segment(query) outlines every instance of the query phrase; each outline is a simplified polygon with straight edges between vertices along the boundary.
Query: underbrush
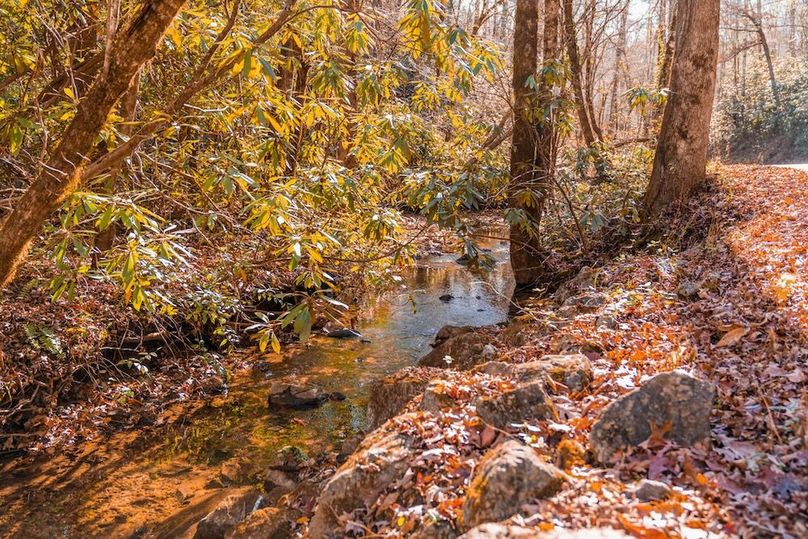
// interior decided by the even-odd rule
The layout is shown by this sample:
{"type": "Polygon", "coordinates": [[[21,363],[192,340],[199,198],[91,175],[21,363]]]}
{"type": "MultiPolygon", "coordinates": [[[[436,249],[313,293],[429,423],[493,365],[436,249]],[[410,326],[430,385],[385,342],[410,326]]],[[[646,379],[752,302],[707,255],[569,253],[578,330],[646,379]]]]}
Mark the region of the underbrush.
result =
{"type": "Polygon", "coordinates": [[[767,70],[762,60],[753,63],[748,69],[745,85],[740,89],[733,80],[727,80],[719,90],[712,126],[711,143],[714,154],[730,162],[775,163],[799,162],[808,159],[808,77],[808,73],[803,62],[792,59],[780,61],[775,67],[777,94],[775,98],[767,70]]]}

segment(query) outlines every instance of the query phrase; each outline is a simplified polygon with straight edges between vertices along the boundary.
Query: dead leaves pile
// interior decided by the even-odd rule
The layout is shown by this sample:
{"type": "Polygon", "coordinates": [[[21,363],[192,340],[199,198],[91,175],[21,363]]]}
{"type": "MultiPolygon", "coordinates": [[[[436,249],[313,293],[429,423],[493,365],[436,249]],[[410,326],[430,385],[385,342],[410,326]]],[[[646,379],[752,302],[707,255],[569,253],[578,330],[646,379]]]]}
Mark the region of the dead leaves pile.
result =
{"type": "MultiPolygon", "coordinates": [[[[583,292],[602,294],[605,300],[599,309],[563,313],[549,301],[536,301],[530,314],[500,334],[501,358],[514,362],[531,361],[547,353],[584,352],[594,364],[596,379],[588,389],[579,393],[559,392],[552,397],[560,412],[559,421],[512,426],[508,432],[496,432],[479,422],[469,398],[483,389],[497,391],[495,378],[453,373],[450,386],[458,388],[459,404],[436,413],[420,412],[391,420],[383,428],[400,430],[421,440],[413,450],[410,472],[363,514],[345,515],[355,535],[401,536],[437,523],[457,529],[466,487],[484,450],[507,436],[520,437],[547,459],[566,468],[573,483],[550,500],[527,501],[513,522],[540,530],[605,526],[621,529],[635,537],[779,536],[805,538],[808,509],[808,421],[805,371],[808,343],[808,175],[789,170],[758,167],[728,167],[710,190],[691,201],[690,214],[709,214],[712,222],[704,240],[680,253],[671,245],[624,257],[600,268],[596,286],[583,292]],[[681,368],[711,380],[718,390],[711,447],[679,448],[665,440],[665,425],[655,425],[653,437],[609,468],[592,465],[584,451],[590,427],[606,405],[657,373],[681,368]],[[674,487],[670,499],[656,502],[639,502],[631,493],[637,481],[644,478],[663,480],[674,487]],[[684,282],[691,283],[693,294],[676,293],[684,282]]],[[[676,238],[679,221],[671,224],[676,238]]]]}

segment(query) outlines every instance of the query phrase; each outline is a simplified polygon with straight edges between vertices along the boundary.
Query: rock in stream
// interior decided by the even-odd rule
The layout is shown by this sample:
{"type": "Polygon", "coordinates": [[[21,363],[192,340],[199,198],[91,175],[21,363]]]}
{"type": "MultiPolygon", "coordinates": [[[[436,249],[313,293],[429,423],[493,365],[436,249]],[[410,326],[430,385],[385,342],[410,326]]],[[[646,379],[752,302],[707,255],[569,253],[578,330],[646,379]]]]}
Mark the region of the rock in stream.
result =
{"type": "Polygon", "coordinates": [[[268,397],[268,406],[271,408],[283,408],[299,410],[317,407],[330,400],[345,400],[345,395],[338,392],[324,392],[318,388],[310,386],[303,386],[295,384],[282,382],[278,381],[271,384],[268,397]]]}

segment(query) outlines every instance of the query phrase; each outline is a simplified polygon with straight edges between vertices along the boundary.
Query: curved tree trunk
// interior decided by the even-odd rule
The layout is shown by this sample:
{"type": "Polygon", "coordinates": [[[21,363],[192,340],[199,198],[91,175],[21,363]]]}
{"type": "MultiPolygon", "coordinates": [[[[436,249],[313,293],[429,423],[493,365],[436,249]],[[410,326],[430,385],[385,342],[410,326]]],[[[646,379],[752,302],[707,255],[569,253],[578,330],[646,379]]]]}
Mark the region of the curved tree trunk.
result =
{"type": "Polygon", "coordinates": [[[719,42],[718,37],[720,4],[718,0],[679,0],[678,5],[676,33],[676,44],[670,80],[671,93],[665,108],[651,179],[644,201],[645,216],[654,215],[670,203],[684,200],[705,181],[710,122],[714,95],[719,42]]]}
{"type": "Polygon", "coordinates": [[[148,0],[128,27],[115,35],[105,68],[98,76],[84,99],[80,101],[74,118],[63,134],[61,140],[37,176],[0,227],[0,287],[7,285],[44,222],[77,187],[95,140],[115,104],[127,90],[139,68],[154,55],[158,42],[186,0],[148,0]]]}

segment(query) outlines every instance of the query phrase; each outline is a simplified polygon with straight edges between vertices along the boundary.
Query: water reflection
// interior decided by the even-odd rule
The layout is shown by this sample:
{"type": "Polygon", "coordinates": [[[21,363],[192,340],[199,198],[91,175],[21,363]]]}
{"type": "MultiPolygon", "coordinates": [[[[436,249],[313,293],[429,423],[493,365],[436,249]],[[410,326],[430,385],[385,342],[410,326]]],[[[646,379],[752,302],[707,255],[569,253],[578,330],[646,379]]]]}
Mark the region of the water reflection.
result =
{"type": "Polygon", "coordinates": [[[422,261],[405,276],[403,289],[386,295],[368,306],[357,328],[369,342],[332,339],[316,335],[305,346],[270,364],[266,380],[257,380],[243,377],[231,383],[231,394],[219,404],[219,411],[194,419],[196,436],[185,435],[184,443],[174,447],[174,451],[186,451],[210,463],[223,455],[244,454],[246,440],[251,459],[269,458],[279,447],[292,444],[305,449],[310,445],[323,449],[364,428],[368,384],[375,379],[412,364],[430,349],[429,345],[438,329],[445,324],[483,326],[506,321],[514,285],[508,259],[508,245],[501,230],[490,231],[479,242],[497,262],[490,271],[471,270],[456,262],[456,255],[445,255],[422,261]],[[315,410],[267,413],[266,397],[270,383],[279,378],[292,379],[297,383],[313,384],[328,392],[339,391],[348,397],[346,401],[328,403],[315,410]],[[445,293],[454,297],[449,302],[438,299],[445,293]]]}
{"type": "Polygon", "coordinates": [[[437,330],[445,324],[482,326],[506,320],[513,284],[508,262],[508,245],[495,239],[481,242],[498,262],[491,272],[471,271],[455,262],[455,257],[447,255],[423,261],[406,276],[406,290],[391,293],[369,305],[358,327],[370,343],[314,337],[307,345],[280,357],[251,358],[257,361],[268,361],[268,378],[242,374],[230,383],[230,393],[205,403],[191,403],[166,412],[163,425],[113,433],[106,439],[82,445],[80,456],[60,455],[5,476],[0,483],[0,499],[4,500],[6,520],[0,514],[0,537],[118,537],[141,533],[135,530],[151,529],[162,536],[177,536],[200,518],[230,492],[220,481],[224,470],[246,466],[247,472],[240,481],[249,482],[260,476],[279,448],[291,444],[311,454],[337,446],[342,439],[364,428],[368,382],[415,362],[426,351],[437,330]],[[266,399],[271,381],[284,377],[346,394],[348,399],[303,412],[268,412],[266,399]],[[446,303],[438,297],[450,293],[454,298],[446,303]]]}

